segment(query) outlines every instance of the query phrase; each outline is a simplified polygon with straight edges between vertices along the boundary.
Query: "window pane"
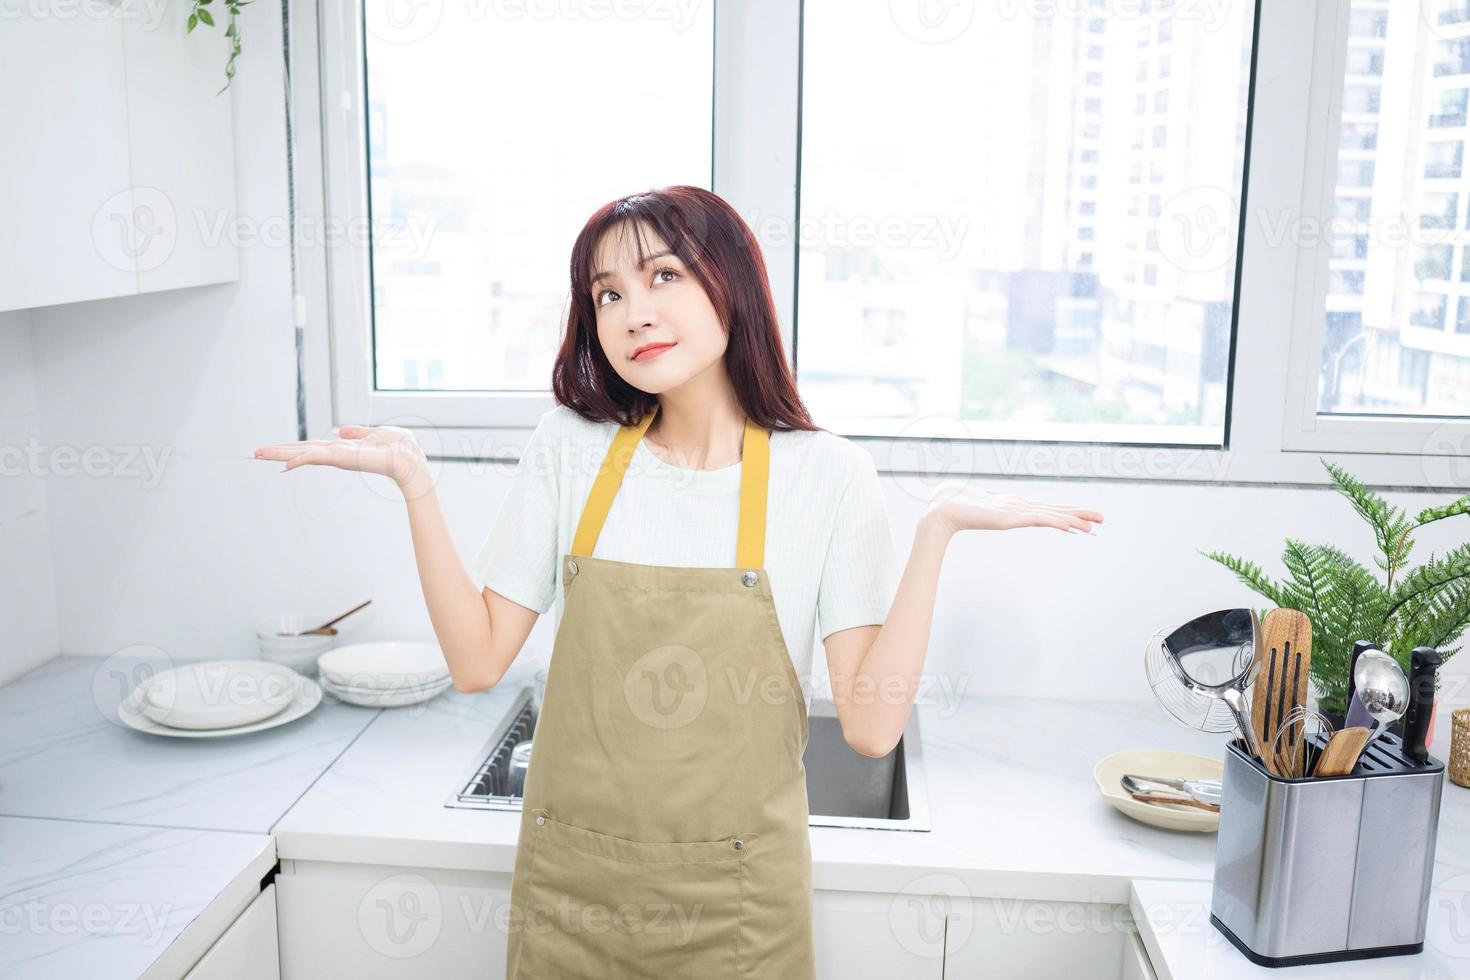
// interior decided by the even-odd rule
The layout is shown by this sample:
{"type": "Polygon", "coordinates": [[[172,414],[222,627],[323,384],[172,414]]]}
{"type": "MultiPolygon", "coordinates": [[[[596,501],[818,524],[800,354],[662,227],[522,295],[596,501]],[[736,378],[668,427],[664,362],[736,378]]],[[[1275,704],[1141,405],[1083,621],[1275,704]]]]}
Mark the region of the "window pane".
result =
{"type": "Polygon", "coordinates": [[[1194,5],[1064,5],[955,4],[933,19],[904,15],[913,6],[806,0],[797,360],[803,395],[822,424],[848,434],[917,434],[926,418],[946,421],[932,432],[998,438],[1218,444],[1223,440],[1253,19],[1252,4],[1194,5]]]}
{"type": "Polygon", "coordinates": [[[1350,33],[1345,67],[1342,137],[1339,142],[1333,230],[1317,410],[1324,415],[1464,416],[1470,413],[1470,309],[1461,297],[1470,297],[1470,250],[1465,247],[1465,140],[1470,88],[1470,5],[1463,0],[1422,0],[1392,4],[1384,0],[1352,0],[1351,23],[1363,27],[1350,33]],[[1381,103],[1356,93],[1382,90],[1381,103]]]}
{"type": "Polygon", "coordinates": [[[380,390],[546,390],[565,315],[570,248],[577,232],[597,207],[621,195],[676,182],[710,187],[713,71],[712,5],[399,4],[370,0],[364,4],[368,95],[367,142],[371,201],[375,387],[380,390]]]}

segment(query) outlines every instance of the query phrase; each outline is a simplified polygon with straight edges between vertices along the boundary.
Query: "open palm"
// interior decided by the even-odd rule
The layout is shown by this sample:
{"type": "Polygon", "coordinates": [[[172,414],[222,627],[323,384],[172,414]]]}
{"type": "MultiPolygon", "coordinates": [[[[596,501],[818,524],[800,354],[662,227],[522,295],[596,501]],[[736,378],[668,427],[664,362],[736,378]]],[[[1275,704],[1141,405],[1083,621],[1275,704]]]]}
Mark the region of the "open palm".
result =
{"type": "Polygon", "coordinates": [[[949,486],[945,486],[936,491],[929,506],[930,511],[954,530],[976,529],[987,530],[1004,530],[1029,526],[1053,527],[1066,533],[1093,533],[1093,525],[1103,523],[1103,515],[1095,510],[1068,505],[1056,505],[1035,501],[1017,494],[949,486]]]}
{"type": "Polygon", "coordinates": [[[409,429],[395,426],[367,426],[344,424],[337,429],[340,438],[308,440],[273,444],[256,448],[255,458],[284,461],[286,470],[305,465],[325,465],[347,470],[380,474],[391,478],[400,486],[406,486],[416,476],[426,471],[426,456],[409,429]]]}

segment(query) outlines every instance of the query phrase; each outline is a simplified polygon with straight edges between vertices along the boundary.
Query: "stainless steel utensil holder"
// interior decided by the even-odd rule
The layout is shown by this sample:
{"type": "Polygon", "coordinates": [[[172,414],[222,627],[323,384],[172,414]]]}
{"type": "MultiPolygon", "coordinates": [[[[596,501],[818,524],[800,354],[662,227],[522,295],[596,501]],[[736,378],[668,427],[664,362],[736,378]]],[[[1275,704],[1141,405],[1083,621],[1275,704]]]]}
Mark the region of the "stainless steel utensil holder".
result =
{"type": "MultiPolygon", "coordinates": [[[[1424,765],[1403,755],[1399,735],[1387,731],[1368,748],[1351,775],[1289,780],[1272,775],[1235,740],[1227,746],[1210,920],[1251,962],[1272,967],[1418,953],[1423,949],[1445,767],[1432,757],[1424,765]]],[[[1319,734],[1308,735],[1308,772],[1324,744],[1319,734]]]]}

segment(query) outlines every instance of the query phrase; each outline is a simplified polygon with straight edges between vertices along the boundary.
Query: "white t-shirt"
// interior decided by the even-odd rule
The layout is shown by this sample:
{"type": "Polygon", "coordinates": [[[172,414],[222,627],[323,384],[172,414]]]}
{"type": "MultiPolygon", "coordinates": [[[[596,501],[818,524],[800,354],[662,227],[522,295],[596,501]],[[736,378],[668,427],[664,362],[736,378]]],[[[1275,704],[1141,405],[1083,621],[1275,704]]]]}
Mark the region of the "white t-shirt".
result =
{"type": "MultiPolygon", "coordinates": [[[[853,626],[884,623],[897,585],[898,571],[887,513],[873,460],[862,448],[828,431],[771,431],[765,560],[783,638],[809,700],[814,639],[853,626]]],[[[560,404],[541,417],[518,464],[507,495],[473,565],[484,586],[517,603],[544,614],[555,603],[553,626],[560,626],[563,564],[597,473],[618,426],[612,422],[591,422],[560,404]]],[[[735,567],[741,462],[715,470],[695,470],[667,464],[640,440],[595,545],[592,556],[626,562],[684,567],[735,567]]]]}

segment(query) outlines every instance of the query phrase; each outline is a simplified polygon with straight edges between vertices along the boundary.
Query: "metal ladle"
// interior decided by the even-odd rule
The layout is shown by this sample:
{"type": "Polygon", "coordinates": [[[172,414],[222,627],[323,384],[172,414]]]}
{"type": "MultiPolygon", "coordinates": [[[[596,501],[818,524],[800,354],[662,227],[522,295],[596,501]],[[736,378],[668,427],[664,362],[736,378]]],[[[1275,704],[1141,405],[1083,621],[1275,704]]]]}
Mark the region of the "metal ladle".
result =
{"type": "Polygon", "coordinates": [[[1369,649],[1359,655],[1354,671],[1356,695],[1362,702],[1371,718],[1377,723],[1365,744],[1364,750],[1405,713],[1408,705],[1409,687],[1403,670],[1393,658],[1379,650],[1369,649]]]}
{"type": "Polygon", "coordinates": [[[1262,632],[1258,614],[1251,608],[1234,608],[1205,614],[1176,629],[1163,640],[1163,647],[1169,666],[1179,682],[1192,693],[1222,701],[1229,709],[1249,753],[1260,758],[1262,749],[1250,717],[1245,691],[1252,687],[1261,663],[1262,632]]]}

